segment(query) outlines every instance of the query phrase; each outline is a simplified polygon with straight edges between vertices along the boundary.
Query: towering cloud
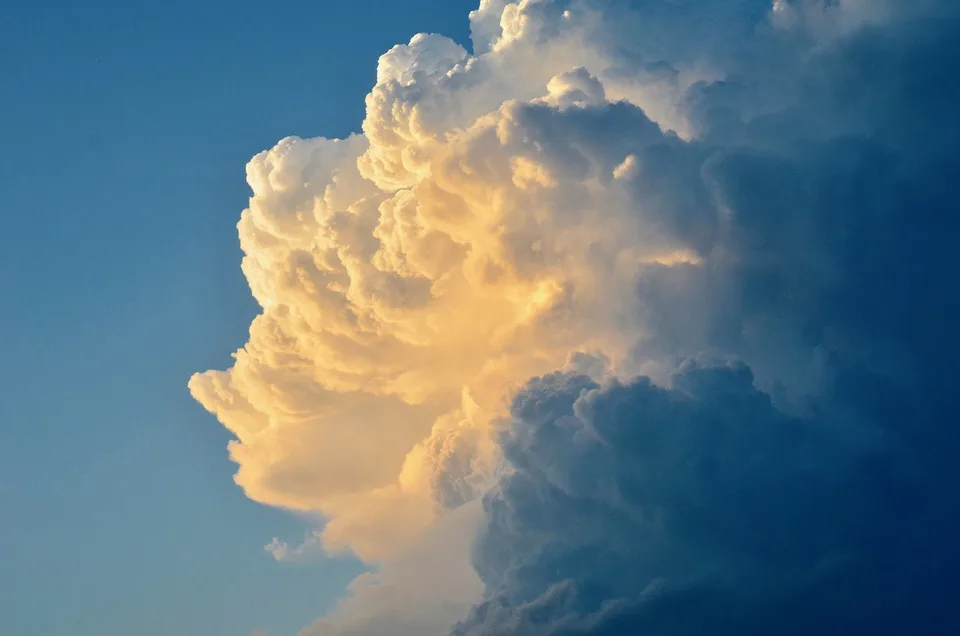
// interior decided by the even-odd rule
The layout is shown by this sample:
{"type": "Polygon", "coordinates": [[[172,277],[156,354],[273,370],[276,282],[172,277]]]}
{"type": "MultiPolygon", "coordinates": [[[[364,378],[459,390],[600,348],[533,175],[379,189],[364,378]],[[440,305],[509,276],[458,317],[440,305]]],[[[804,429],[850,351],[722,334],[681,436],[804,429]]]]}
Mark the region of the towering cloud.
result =
{"type": "MultiPolygon", "coordinates": [[[[697,223],[700,212],[672,182],[654,183],[639,195],[633,185],[639,165],[666,154],[693,178],[698,164],[678,136],[667,136],[633,104],[607,102],[603,83],[582,66],[569,70],[578,57],[601,58],[583,47],[583,28],[569,13],[538,15],[551,7],[529,2],[530,16],[515,14],[517,31],[486,56],[470,57],[457,44],[438,36],[418,36],[381,57],[377,85],[368,97],[364,135],[340,141],[287,139],[249,162],[248,179],[254,194],[239,224],[246,276],[262,309],[231,371],[199,374],[190,381],[193,394],[238,436],[230,451],[240,466],[237,481],[256,501],[328,515],[324,537],[329,547],[349,547],[367,559],[382,556],[416,536],[434,518],[437,508],[473,499],[497,460],[485,434],[490,417],[500,413],[509,391],[534,375],[560,366],[572,350],[603,350],[615,363],[624,358],[638,330],[633,290],[637,273],[647,267],[692,262],[697,258],[677,222],[697,223]],[[541,69],[543,30],[556,21],[572,23],[555,47],[561,55],[541,69]],[[658,207],[645,217],[636,205],[645,197],[658,207]]],[[[597,19],[585,11],[578,21],[590,25],[597,19]]]]}
{"type": "Polygon", "coordinates": [[[956,620],[945,608],[954,580],[956,512],[945,485],[955,479],[956,417],[949,397],[957,306],[957,125],[960,13],[949,0],[760,0],[663,2],[650,0],[484,0],[471,16],[473,52],[439,35],[420,35],[382,55],[360,135],[341,140],[289,138],[251,160],[246,173],[254,194],[239,226],[246,276],[262,310],[231,370],[197,374],[189,384],[194,396],[235,434],[236,481],[258,502],[321,514],[328,520],[319,538],[327,549],[347,549],[383,565],[380,582],[410,577],[428,541],[465,553],[467,526],[480,528],[471,571],[452,557],[432,565],[452,594],[384,602],[389,585],[360,583],[338,613],[313,628],[321,633],[439,633],[460,615],[455,634],[720,633],[845,633],[869,619],[884,619],[871,633],[942,632],[956,620]],[[404,623],[370,613],[370,607],[420,609],[422,616],[404,623]]]}

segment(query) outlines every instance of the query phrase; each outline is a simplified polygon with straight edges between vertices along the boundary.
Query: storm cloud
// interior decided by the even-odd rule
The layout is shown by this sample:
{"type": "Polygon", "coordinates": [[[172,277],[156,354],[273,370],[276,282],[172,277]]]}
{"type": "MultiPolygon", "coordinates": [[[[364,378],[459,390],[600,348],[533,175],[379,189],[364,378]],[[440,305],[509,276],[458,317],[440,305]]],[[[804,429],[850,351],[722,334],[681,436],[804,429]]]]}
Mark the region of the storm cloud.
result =
{"type": "Polygon", "coordinates": [[[235,434],[236,482],[255,500],[324,517],[312,542],[329,551],[349,550],[378,567],[313,633],[443,634],[458,616],[453,634],[663,634],[956,633],[957,508],[950,490],[958,477],[953,365],[957,358],[958,232],[960,9],[948,0],[483,0],[471,16],[472,50],[437,34],[421,34],[381,56],[360,133],[344,140],[287,138],[250,161],[246,175],[254,195],[239,224],[244,272],[262,309],[231,369],[197,374],[189,382],[193,395],[235,434]],[[413,595],[396,582],[429,580],[453,583],[413,595]],[[432,541],[450,558],[428,559],[423,552],[432,541]]]}
{"type": "Polygon", "coordinates": [[[953,385],[960,268],[954,242],[960,237],[956,113],[960,61],[953,45],[960,33],[954,8],[927,4],[837,36],[797,63],[785,107],[751,114],[758,95],[775,93],[760,74],[691,88],[687,99],[704,161],[686,189],[715,213],[683,220],[683,227],[707,238],[697,249],[702,264],[650,271],[637,285],[650,335],[634,351],[640,360],[676,360],[676,370],[658,386],[645,377],[600,385],[580,376],[559,373],[533,380],[517,397],[500,439],[509,471],[484,499],[487,522],[473,561],[487,587],[487,600],[453,631],[457,634],[950,634],[960,629],[957,533],[960,515],[951,484],[957,483],[958,420],[953,385]]]}

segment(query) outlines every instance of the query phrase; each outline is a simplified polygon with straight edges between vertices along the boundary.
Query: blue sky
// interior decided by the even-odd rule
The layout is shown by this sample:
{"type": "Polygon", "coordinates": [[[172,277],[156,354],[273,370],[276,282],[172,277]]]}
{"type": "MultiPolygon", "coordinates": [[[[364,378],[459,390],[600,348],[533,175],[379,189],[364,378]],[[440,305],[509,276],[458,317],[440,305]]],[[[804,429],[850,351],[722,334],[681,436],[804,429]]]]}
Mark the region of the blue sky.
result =
{"type": "Polygon", "coordinates": [[[14,1],[0,9],[0,190],[3,226],[0,232],[0,580],[0,633],[16,636],[236,635],[263,628],[271,634],[290,634],[320,615],[361,567],[347,558],[300,566],[278,565],[262,548],[274,535],[295,543],[309,527],[302,519],[249,502],[231,480],[235,467],[226,457],[227,432],[187,394],[186,381],[194,371],[228,366],[230,352],[243,344],[255,307],[241,273],[235,225],[250,193],[243,179],[246,160],[286,135],[339,136],[359,128],[364,93],[373,85],[377,55],[419,31],[439,31],[466,42],[470,0],[388,3],[263,2],[133,3],[100,0],[88,3],[14,1]]]}

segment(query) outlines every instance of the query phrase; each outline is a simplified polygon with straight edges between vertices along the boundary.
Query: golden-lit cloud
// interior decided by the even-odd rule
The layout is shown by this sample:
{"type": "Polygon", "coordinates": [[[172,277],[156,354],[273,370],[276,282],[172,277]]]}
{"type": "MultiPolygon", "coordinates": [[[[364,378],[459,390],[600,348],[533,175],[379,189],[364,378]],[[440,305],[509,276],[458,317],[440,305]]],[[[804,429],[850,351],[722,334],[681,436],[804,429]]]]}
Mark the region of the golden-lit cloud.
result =
{"type": "Polygon", "coordinates": [[[647,266],[695,266],[699,261],[694,248],[665,222],[671,201],[638,198],[635,182],[643,176],[643,148],[684,142],[663,132],[635,107],[607,99],[624,92],[622,80],[603,76],[609,62],[589,40],[599,17],[588,11],[562,13],[550,24],[539,3],[484,3],[472,16],[478,55],[439,35],[419,35],[380,58],[376,85],[367,98],[363,133],[341,140],[288,138],[249,161],[246,178],[254,194],[238,225],[245,277],[262,310],[230,369],[196,374],[188,383],[193,396],[236,436],[229,453],[239,467],[235,480],[256,502],[319,514],[328,520],[321,538],[326,549],[351,550],[367,561],[382,559],[420,534],[441,511],[476,497],[497,468],[497,450],[487,434],[513,390],[531,376],[560,367],[573,351],[605,354],[614,372],[642,330],[641,322],[623,319],[634,312],[636,276],[647,266]],[[592,139],[587,109],[606,106],[640,122],[623,144],[592,139]],[[499,35],[489,22],[499,16],[499,35]]]}
{"type": "Polygon", "coordinates": [[[312,550],[348,551],[380,568],[359,578],[336,610],[304,633],[409,636],[441,635],[484,591],[466,555],[483,514],[478,499],[509,475],[496,437],[511,398],[530,378],[565,368],[598,379],[642,373],[665,385],[685,359],[746,359],[758,387],[799,403],[822,381],[824,348],[795,336],[802,321],[791,308],[767,312],[764,303],[804,301],[811,280],[839,281],[824,233],[812,232],[810,208],[790,207],[812,191],[754,175],[756,167],[796,153],[795,138],[861,132],[861,122],[817,110],[776,131],[775,114],[808,99],[800,64],[856,28],[882,21],[892,3],[882,0],[636,3],[587,0],[483,0],[471,16],[472,51],[443,36],[420,34],[380,56],[376,83],[366,98],[362,132],[342,140],[287,138],[250,160],[246,170],[252,196],[238,223],[245,277],[261,309],[230,369],[195,374],[189,390],[237,438],[229,444],[239,486],[256,502],[308,513],[320,526],[299,548],[274,540],[266,549],[279,560],[296,560],[312,550]],[[770,264],[787,263],[777,274],[798,286],[783,295],[765,289],[770,264]],[[782,191],[778,210],[765,209],[782,191]]]}

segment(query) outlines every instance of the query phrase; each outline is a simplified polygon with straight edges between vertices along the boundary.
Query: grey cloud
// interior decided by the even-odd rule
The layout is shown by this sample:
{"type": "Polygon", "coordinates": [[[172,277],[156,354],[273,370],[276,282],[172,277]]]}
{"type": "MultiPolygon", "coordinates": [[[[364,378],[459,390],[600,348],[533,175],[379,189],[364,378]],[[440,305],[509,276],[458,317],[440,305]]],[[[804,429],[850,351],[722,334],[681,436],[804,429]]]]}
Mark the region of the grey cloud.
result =
{"type": "Polygon", "coordinates": [[[767,395],[754,389],[751,371],[741,364],[702,368],[692,364],[675,376],[668,390],[642,379],[600,387],[581,375],[557,374],[534,380],[514,401],[512,425],[501,441],[512,471],[484,501],[488,524],[477,545],[475,564],[491,595],[453,634],[654,634],[847,633],[857,625],[869,633],[898,633],[912,626],[926,626],[924,633],[941,633],[960,624],[960,616],[943,604],[956,590],[953,568],[960,556],[951,539],[959,521],[949,495],[932,487],[920,466],[905,462],[910,453],[883,436],[857,437],[828,419],[795,418],[778,411],[767,395]]]}
{"type": "MultiPolygon", "coordinates": [[[[957,533],[960,515],[951,486],[960,480],[953,366],[960,353],[955,332],[960,301],[956,177],[960,172],[957,126],[960,14],[954,2],[885,3],[885,13],[854,15],[858,3],[788,3],[798,12],[789,32],[778,33],[752,13],[768,3],[738,3],[728,13],[709,2],[693,12],[728,35],[721,18],[752,27],[714,59],[727,70],[724,81],[694,84],[683,100],[700,139],[683,143],[670,135],[644,143],[644,159],[630,181],[640,214],[652,214],[669,234],[697,250],[702,264],[649,268],[638,282],[639,321],[650,333],[634,350],[638,363],[653,360],[678,369],[664,389],[645,378],[602,386],[583,376],[560,373],[535,379],[517,397],[501,443],[509,470],[485,499],[486,525],[475,551],[474,565],[487,587],[486,600],[452,632],[458,636],[525,634],[954,634],[960,629],[957,533]],[[822,20],[843,9],[846,22],[828,30],[822,20]]],[[[647,132],[614,109],[588,108],[575,113],[598,146],[624,150],[647,132]]],[[[653,64],[655,59],[621,35],[624,65],[653,64]]],[[[642,16],[645,2],[619,6],[642,16]]]]}

